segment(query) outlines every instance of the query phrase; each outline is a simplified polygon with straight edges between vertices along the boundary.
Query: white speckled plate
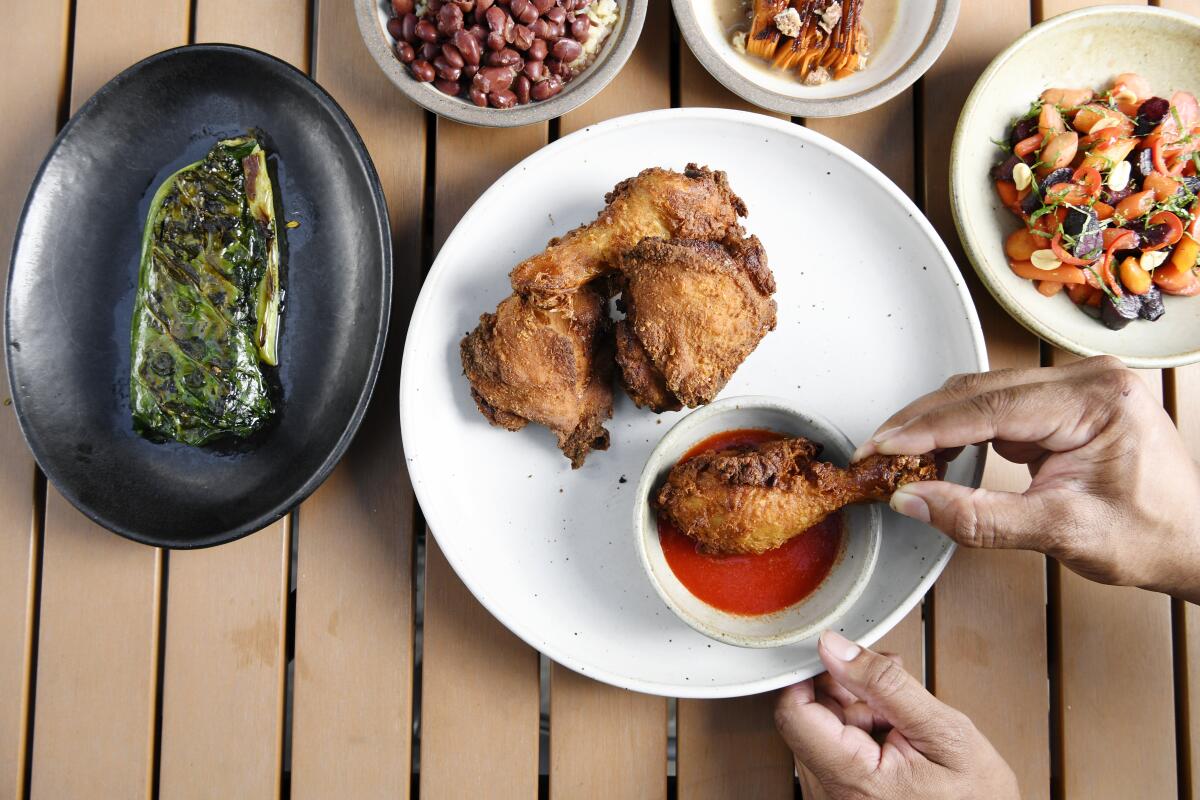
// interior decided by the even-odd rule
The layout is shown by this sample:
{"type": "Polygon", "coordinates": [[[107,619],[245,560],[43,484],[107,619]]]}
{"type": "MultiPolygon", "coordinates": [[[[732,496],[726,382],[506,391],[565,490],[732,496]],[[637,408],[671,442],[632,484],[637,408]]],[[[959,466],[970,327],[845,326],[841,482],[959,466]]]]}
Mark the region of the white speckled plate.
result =
{"type": "MultiPolygon", "coordinates": [[[[746,228],[761,236],[777,280],[778,326],[739,369],[721,396],[755,394],[782,397],[830,420],[859,442],[893,411],[958,372],[985,369],[986,358],[979,324],[957,268],[925,218],[887,178],[845,148],[800,126],[753,114],[710,109],[656,111],[612,120],[563,138],[512,168],[475,203],[445,243],[425,283],[412,318],[404,353],[400,405],[404,444],[410,475],[426,518],[448,560],[481,603],[520,637],[558,662],[600,680],[635,690],[672,696],[721,697],[766,691],[820,672],[813,638],[785,647],[754,650],[714,642],[678,619],[660,600],[639,563],[631,521],[636,482],[650,451],[681,414],[651,415],[618,394],[609,451],[591,454],[583,468],[572,471],[547,430],[534,426],[516,433],[490,427],[475,408],[459,361],[458,340],[510,292],[507,271],[550,239],[595,216],[613,185],[651,165],[682,169],[690,160],[724,170],[751,210],[746,228]]],[[[871,583],[838,624],[849,636],[871,644],[920,600],[948,560],[952,547],[940,533],[884,509],[882,549],[871,583]]],[[[950,478],[966,483],[977,480],[983,457],[973,449],[954,462],[950,478]]]]}
{"type": "Polygon", "coordinates": [[[1024,112],[1046,87],[1104,87],[1120,72],[1135,71],[1147,78],[1156,93],[1166,97],[1178,89],[1200,94],[1200,74],[1194,65],[1200,49],[1200,21],[1195,17],[1150,6],[1097,6],[1057,16],[1031,29],[996,58],[983,73],[963,107],[952,147],[950,186],[954,216],[966,252],[989,291],[1012,316],[1033,333],[1062,348],[1084,356],[1112,354],[1134,368],[1167,368],[1200,361],[1200,298],[1165,297],[1166,314],[1156,322],[1137,321],[1116,332],[1077,309],[1063,293],[1050,299],[1038,294],[1032,282],[1013,275],[1003,250],[1004,238],[1019,226],[1019,221],[1001,205],[988,172],[1001,153],[991,141],[1005,138],[1012,118],[1024,112]]]}

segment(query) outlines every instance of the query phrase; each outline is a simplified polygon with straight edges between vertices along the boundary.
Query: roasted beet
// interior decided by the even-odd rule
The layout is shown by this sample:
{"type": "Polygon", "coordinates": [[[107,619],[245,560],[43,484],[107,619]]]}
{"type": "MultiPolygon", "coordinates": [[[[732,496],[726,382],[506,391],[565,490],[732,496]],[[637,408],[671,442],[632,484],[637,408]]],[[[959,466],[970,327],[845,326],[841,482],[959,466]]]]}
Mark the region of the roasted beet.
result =
{"type": "Polygon", "coordinates": [[[1148,135],[1162,121],[1169,112],[1170,105],[1168,100],[1160,97],[1152,97],[1143,102],[1138,110],[1134,135],[1138,137],[1148,135]]]}
{"type": "Polygon", "coordinates": [[[1036,192],[1029,192],[1020,202],[1020,207],[1023,213],[1027,215],[1031,215],[1041,207],[1042,201],[1036,192]]]}
{"type": "Polygon", "coordinates": [[[1106,185],[1102,186],[1099,198],[1102,202],[1115,207],[1119,202],[1127,197],[1135,191],[1131,181],[1127,187],[1118,191],[1111,190],[1106,185]]]}
{"type": "Polygon", "coordinates": [[[1010,155],[1006,160],[995,165],[990,173],[993,180],[1013,180],[1013,169],[1017,164],[1021,163],[1021,159],[1014,155],[1010,155]]]}
{"type": "MultiPolygon", "coordinates": [[[[1139,225],[1138,230],[1140,237],[1139,246],[1153,248],[1162,244],[1166,239],[1170,230],[1166,225],[1153,225],[1151,226],[1139,225]]],[[[1133,227],[1132,224],[1126,227],[1133,227]]]]}
{"type": "Polygon", "coordinates": [[[1133,167],[1132,174],[1137,176],[1139,179],[1143,179],[1151,174],[1155,172],[1152,155],[1149,149],[1142,149],[1135,151],[1136,155],[1133,161],[1133,167]]]}
{"type": "Polygon", "coordinates": [[[1141,306],[1139,311],[1139,315],[1142,319],[1150,321],[1155,321],[1162,317],[1165,312],[1165,307],[1160,289],[1156,286],[1152,286],[1141,298],[1141,306]]]}
{"type": "Polygon", "coordinates": [[[1113,330],[1120,330],[1138,317],[1142,304],[1142,297],[1128,292],[1115,300],[1106,292],[1101,301],[1101,321],[1109,328],[1113,330]]]}
{"type": "Polygon", "coordinates": [[[1069,168],[1065,167],[1053,171],[1046,176],[1040,183],[1043,193],[1051,187],[1059,183],[1069,183],[1072,179],[1073,171],[1069,168]]]}
{"type": "Polygon", "coordinates": [[[1038,116],[1020,119],[1014,124],[1010,132],[1010,144],[1015,146],[1019,142],[1031,136],[1038,131],[1038,116]]]}
{"type": "Polygon", "coordinates": [[[1075,241],[1071,252],[1078,258],[1089,258],[1093,256],[1102,248],[1103,242],[1098,218],[1096,212],[1090,207],[1078,208],[1070,206],[1063,224],[1063,231],[1068,236],[1074,237],[1075,241]]]}
{"type": "Polygon", "coordinates": [[[1180,179],[1187,191],[1194,195],[1200,195],[1200,176],[1185,176],[1180,179]]]}

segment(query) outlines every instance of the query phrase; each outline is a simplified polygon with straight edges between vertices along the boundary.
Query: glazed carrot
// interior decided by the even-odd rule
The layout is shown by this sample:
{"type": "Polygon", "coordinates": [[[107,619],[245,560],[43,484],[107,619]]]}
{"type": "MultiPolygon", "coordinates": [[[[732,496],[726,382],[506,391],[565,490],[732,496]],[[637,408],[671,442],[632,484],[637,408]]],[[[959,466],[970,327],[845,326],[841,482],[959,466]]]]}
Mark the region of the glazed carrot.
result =
{"type": "Polygon", "coordinates": [[[1151,285],[1151,274],[1141,267],[1137,259],[1127,256],[1120,264],[1119,271],[1121,282],[1127,290],[1136,295],[1146,294],[1151,285]]]}
{"type": "Polygon", "coordinates": [[[1044,248],[1044,240],[1022,227],[1014,231],[1007,237],[1005,245],[1005,253],[1012,261],[1026,261],[1030,260],[1034,251],[1044,248]]]}
{"type": "Polygon", "coordinates": [[[1093,289],[1086,284],[1074,284],[1065,286],[1066,291],[1072,302],[1078,305],[1082,305],[1086,304],[1091,295],[1093,289]]]}
{"type": "Polygon", "coordinates": [[[1044,140],[1043,134],[1039,133],[1031,136],[1018,142],[1013,149],[1014,154],[1023,159],[1028,155],[1037,150],[1042,144],[1044,140]]]}
{"type": "Polygon", "coordinates": [[[1038,292],[1044,296],[1051,297],[1063,290],[1064,284],[1057,281],[1043,280],[1035,281],[1038,292]]]}
{"type": "Polygon", "coordinates": [[[1098,201],[1093,206],[1093,210],[1096,212],[1098,219],[1102,221],[1111,218],[1114,213],[1114,207],[1108,204],[1098,201]]]}
{"type": "Polygon", "coordinates": [[[1040,270],[1028,261],[1009,261],[1010,267],[1015,274],[1022,278],[1037,281],[1050,281],[1076,285],[1085,283],[1083,271],[1077,267],[1064,265],[1052,270],[1040,270]]]}

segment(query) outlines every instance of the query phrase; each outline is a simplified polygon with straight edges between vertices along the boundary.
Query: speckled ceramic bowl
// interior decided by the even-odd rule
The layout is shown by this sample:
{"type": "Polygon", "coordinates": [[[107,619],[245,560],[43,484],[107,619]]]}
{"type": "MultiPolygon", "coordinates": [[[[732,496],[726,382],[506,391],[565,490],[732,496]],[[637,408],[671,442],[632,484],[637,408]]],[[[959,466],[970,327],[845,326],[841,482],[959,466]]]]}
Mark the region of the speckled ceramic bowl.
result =
{"type": "Polygon", "coordinates": [[[641,33],[649,0],[616,0],[620,10],[619,20],[591,64],[567,84],[559,94],[548,100],[521,105],[508,109],[481,108],[464,99],[443,94],[430,83],[420,83],[412,78],[406,66],[397,59],[393,50],[395,43],[386,30],[386,24],[391,12],[389,0],[354,0],[360,30],[367,48],[379,66],[397,87],[414,102],[442,117],[471,125],[489,127],[516,127],[545,121],[565,114],[588,100],[606,86],[625,64],[633,50],[641,33]]]}
{"type": "Polygon", "coordinates": [[[730,39],[738,8],[747,4],[748,0],[673,0],[673,7],[681,31],[695,56],[719,82],[736,94],[762,108],[799,117],[839,117],[861,112],[882,104],[913,84],[934,62],[949,42],[959,11],[960,0],[865,0],[863,8],[864,23],[871,42],[867,67],[853,75],[817,86],[806,86],[789,73],[770,67],[759,60],[734,50],[730,39]]]}
{"type": "Polygon", "coordinates": [[[810,596],[779,612],[749,617],[725,612],[700,600],[681,583],[668,564],[659,541],[656,513],[650,500],[681,456],[700,441],[719,432],[748,428],[767,429],[791,436],[804,436],[825,445],[822,458],[845,467],[854,449],[850,439],[828,420],[803,412],[784,400],[767,397],[746,396],[723,399],[688,414],[668,432],[650,454],[640,479],[635,498],[633,523],[637,551],[651,583],[665,604],[683,621],[701,633],[719,641],[745,647],[777,647],[797,642],[832,626],[862,594],[872,576],[881,544],[882,515],[877,505],[855,505],[844,509],[845,534],[842,551],[828,576],[810,596]]]}
{"type": "Polygon", "coordinates": [[[1121,72],[1134,71],[1146,77],[1159,95],[1183,89],[1200,95],[1200,74],[1195,67],[1196,54],[1200,52],[1200,19],[1150,6],[1099,6],[1057,16],[1031,29],[1002,53],[986,68],[964,105],[951,150],[950,192],[955,221],[968,257],[992,295],[1022,325],[1049,342],[1080,355],[1113,354],[1132,367],[1165,368],[1200,361],[1200,298],[1165,297],[1166,314],[1156,322],[1137,321],[1116,332],[1076,308],[1064,294],[1049,298],[1039,295],[1032,282],[1012,274],[1003,247],[1005,237],[1020,225],[1017,219],[1001,205],[987,172],[1002,154],[991,141],[1005,137],[1012,118],[1024,112],[1045,87],[1101,87],[1121,72]]]}

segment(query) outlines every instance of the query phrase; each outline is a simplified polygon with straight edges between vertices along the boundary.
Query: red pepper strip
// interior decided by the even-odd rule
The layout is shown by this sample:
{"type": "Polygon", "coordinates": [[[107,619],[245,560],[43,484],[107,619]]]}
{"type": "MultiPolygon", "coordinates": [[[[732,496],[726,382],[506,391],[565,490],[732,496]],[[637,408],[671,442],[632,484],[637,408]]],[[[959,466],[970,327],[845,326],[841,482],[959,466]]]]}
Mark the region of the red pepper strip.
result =
{"type": "Polygon", "coordinates": [[[1123,242],[1128,247],[1132,246],[1136,240],[1136,236],[1133,231],[1126,231],[1125,233],[1115,238],[1108,246],[1099,264],[1098,271],[1101,279],[1112,291],[1118,297],[1123,296],[1122,288],[1111,270],[1112,256],[1113,252],[1122,248],[1123,242]]]}
{"type": "Polygon", "coordinates": [[[1148,220],[1147,227],[1162,225],[1166,225],[1168,229],[1167,237],[1160,243],[1154,246],[1144,248],[1148,250],[1159,250],[1176,244],[1182,237],[1184,230],[1182,221],[1173,212],[1163,210],[1155,214],[1148,220]]]}
{"type": "Polygon", "coordinates": [[[1090,167],[1081,167],[1076,169],[1073,175],[1073,182],[1086,190],[1086,194],[1089,199],[1097,197],[1101,191],[1102,183],[1102,177],[1097,169],[1090,167]]]}
{"type": "Polygon", "coordinates": [[[1070,205],[1085,205],[1098,196],[1102,187],[1102,178],[1097,169],[1089,167],[1080,167],[1074,172],[1071,183],[1063,182],[1052,185],[1046,192],[1045,197],[1048,202],[1054,203],[1061,202],[1070,205]]]}
{"type": "Polygon", "coordinates": [[[1058,259],[1064,263],[1076,266],[1087,266],[1093,264],[1095,259],[1090,260],[1081,259],[1074,256],[1061,246],[1062,232],[1058,231],[1054,236],[1051,242],[1051,248],[1058,259]]]}
{"type": "Polygon", "coordinates": [[[1162,140],[1160,136],[1154,142],[1151,148],[1152,161],[1155,170],[1164,175],[1169,175],[1170,173],[1164,161],[1162,150],[1162,140]]]}

